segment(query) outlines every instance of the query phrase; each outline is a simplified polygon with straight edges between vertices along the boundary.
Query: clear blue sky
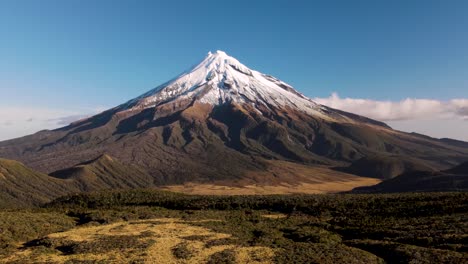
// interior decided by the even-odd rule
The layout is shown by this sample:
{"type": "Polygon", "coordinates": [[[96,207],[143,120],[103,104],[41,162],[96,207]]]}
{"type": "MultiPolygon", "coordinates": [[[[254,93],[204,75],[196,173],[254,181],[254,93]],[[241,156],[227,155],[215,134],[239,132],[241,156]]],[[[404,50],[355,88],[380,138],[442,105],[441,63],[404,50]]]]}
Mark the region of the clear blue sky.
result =
{"type": "Polygon", "coordinates": [[[209,50],[223,50],[250,67],[279,77],[310,97],[325,97],[334,91],[345,97],[397,100],[407,97],[445,99],[466,97],[468,90],[468,1],[417,0],[321,1],[155,1],[95,1],[1,0],[0,5],[0,88],[3,104],[26,104],[86,107],[113,106],[138,95],[171,78],[203,58],[209,50]]]}

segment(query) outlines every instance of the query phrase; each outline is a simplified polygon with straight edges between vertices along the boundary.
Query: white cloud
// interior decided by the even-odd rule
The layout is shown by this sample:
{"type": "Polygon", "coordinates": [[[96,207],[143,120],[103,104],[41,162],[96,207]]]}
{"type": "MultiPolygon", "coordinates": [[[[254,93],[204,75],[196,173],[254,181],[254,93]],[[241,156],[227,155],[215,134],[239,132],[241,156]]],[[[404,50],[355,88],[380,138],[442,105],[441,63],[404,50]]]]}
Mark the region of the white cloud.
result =
{"type": "Polygon", "coordinates": [[[0,106],[0,141],[23,136],[34,133],[41,130],[48,129],[53,129],[64,126],[72,122],[93,114],[100,112],[103,108],[74,110],[54,109],[35,107],[4,107],[0,106]]]}
{"type": "Polygon", "coordinates": [[[452,119],[457,118],[468,119],[468,99],[455,99],[448,101],[443,101],[427,99],[415,99],[409,98],[399,101],[380,101],[367,99],[341,98],[334,92],[329,98],[315,98],[314,100],[319,103],[334,108],[358,114],[382,121],[408,120],[429,118],[452,119]]]}
{"type": "Polygon", "coordinates": [[[450,137],[464,140],[468,140],[468,134],[464,131],[468,131],[468,99],[454,99],[447,101],[443,101],[428,99],[417,99],[409,98],[399,101],[382,101],[366,99],[346,98],[341,98],[337,93],[333,93],[330,97],[324,98],[313,98],[316,102],[330,107],[354,113],[378,120],[387,122],[396,129],[400,129],[404,131],[422,133],[436,137],[450,137]]]}

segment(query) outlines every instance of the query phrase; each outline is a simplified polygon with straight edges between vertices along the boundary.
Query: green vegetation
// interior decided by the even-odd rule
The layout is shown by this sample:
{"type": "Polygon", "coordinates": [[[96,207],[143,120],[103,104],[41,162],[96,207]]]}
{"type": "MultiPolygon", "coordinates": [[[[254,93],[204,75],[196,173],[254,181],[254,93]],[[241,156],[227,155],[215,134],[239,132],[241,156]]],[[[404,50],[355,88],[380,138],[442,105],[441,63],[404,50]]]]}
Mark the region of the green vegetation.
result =
{"type": "Polygon", "coordinates": [[[208,264],[234,264],[236,263],[235,252],[232,250],[227,249],[216,253],[210,256],[209,261],[208,259],[208,264]]]}
{"type": "Polygon", "coordinates": [[[151,243],[146,243],[139,240],[139,237],[135,236],[123,235],[117,235],[113,236],[107,236],[99,237],[92,241],[88,242],[89,241],[81,242],[69,241],[58,239],[41,239],[32,243],[28,243],[27,246],[42,246],[50,248],[54,248],[60,250],[62,253],[67,255],[72,254],[81,254],[90,253],[99,254],[106,253],[113,250],[127,250],[131,249],[136,250],[141,250],[151,245],[151,243]]]}
{"type": "Polygon", "coordinates": [[[8,210],[0,212],[0,257],[3,251],[3,253],[9,252],[14,249],[15,242],[22,241],[27,241],[55,232],[66,230],[74,227],[76,223],[73,218],[59,212],[40,210],[8,210]]]}
{"type": "Polygon", "coordinates": [[[44,174],[35,171],[16,161],[3,159],[0,158],[0,208],[9,208],[28,207],[32,205],[38,206],[39,205],[49,201],[54,198],[64,195],[73,191],[68,189],[64,183],[59,180],[44,174]]]}
{"type": "MultiPolygon", "coordinates": [[[[43,238],[46,234],[79,226],[102,226],[116,223],[133,221],[158,226],[163,218],[178,219],[182,223],[209,229],[216,233],[232,235],[212,238],[206,234],[189,234],[169,249],[177,260],[185,261],[195,256],[199,250],[221,249],[208,256],[207,263],[234,263],[241,257],[235,248],[260,247],[272,248],[274,255],[273,260],[278,263],[465,263],[468,259],[468,193],[416,193],[377,195],[362,194],[328,195],[216,196],[199,196],[147,190],[105,192],[67,196],[57,199],[40,210],[32,211],[11,211],[0,213],[1,228],[8,228],[9,232],[0,232],[0,248],[9,249],[3,252],[5,257],[13,253],[12,249],[20,248],[49,250],[62,250],[62,254],[104,253],[113,250],[127,251],[144,249],[159,241],[150,231],[133,236],[127,234],[113,237],[98,238],[90,243],[43,238]],[[35,226],[23,231],[31,222],[35,222],[35,226]],[[193,244],[198,245],[195,251],[193,244]]],[[[261,261],[263,257],[250,252],[248,259],[261,261]]]]}
{"type": "Polygon", "coordinates": [[[173,253],[174,256],[179,259],[189,259],[193,255],[191,251],[188,249],[187,244],[188,243],[181,243],[172,249],[173,253]]]}

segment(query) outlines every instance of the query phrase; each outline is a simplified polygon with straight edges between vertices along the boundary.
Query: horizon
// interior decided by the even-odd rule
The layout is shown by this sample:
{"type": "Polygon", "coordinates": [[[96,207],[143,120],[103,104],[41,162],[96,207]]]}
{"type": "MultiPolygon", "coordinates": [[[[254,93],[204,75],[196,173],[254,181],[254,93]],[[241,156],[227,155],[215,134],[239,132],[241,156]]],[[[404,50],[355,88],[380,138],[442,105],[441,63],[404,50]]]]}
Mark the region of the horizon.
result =
{"type": "Polygon", "coordinates": [[[0,45],[0,90],[3,100],[0,110],[0,141],[27,135],[43,129],[58,128],[86,115],[91,115],[126,102],[173,78],[199,61],[209,51],[223,50],[250,68],[277,77],[318,103],[383,121],[398,130],[420,133],[439,138],[445,137],[468,141],[468,104],[466,71],[468,67],[468,35],[465,31],[468,26],[468,3],[457,1],[442,4],[437,1],[426,1],[379,3],[372,1],[359,1],[352,4],[345,1],[336,1],[342,3],[296,1],[286,6],[281,2],[265,6],[259,3],[246,4],[245,0],[216,7],[213,1],[203,1],[206,5],[198,3],[170,3],[160,4],[152,2],[133,4],[126,1],[79,2],[41,1],[6,1],[0,4],[0,34],[4,40],[0,45]],[[236,15],[242,14],[242,20],[228,19],[225,9],[236,15]]]}

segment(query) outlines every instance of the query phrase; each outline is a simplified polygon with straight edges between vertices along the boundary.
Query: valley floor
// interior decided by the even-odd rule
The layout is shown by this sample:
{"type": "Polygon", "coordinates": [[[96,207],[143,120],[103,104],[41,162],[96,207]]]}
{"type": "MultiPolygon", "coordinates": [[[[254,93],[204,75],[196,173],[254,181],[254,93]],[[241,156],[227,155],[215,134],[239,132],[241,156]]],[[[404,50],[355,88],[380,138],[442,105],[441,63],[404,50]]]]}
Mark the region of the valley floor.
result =
{"type": "Polygon", "coordinates": [[[293,184],[283,183],[275,185],[250,185],[239,187],[223,185],[189,183],[182,185],[171,185],[162,187],[159,189],[164,190],[188,194],[203,195],[260,195],[283,194],[316,194],[335,193],[349,191],[357,187],[370,186],[380,183],[381,180],[372,178],[360,177],[355,177],[356,179],[340,181],[317,183],[303,183],[293,184]]]}

